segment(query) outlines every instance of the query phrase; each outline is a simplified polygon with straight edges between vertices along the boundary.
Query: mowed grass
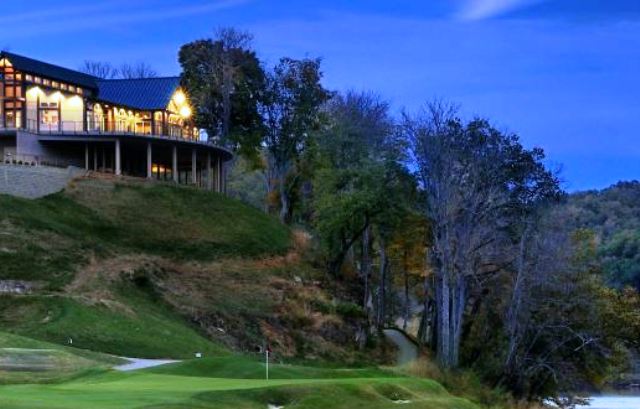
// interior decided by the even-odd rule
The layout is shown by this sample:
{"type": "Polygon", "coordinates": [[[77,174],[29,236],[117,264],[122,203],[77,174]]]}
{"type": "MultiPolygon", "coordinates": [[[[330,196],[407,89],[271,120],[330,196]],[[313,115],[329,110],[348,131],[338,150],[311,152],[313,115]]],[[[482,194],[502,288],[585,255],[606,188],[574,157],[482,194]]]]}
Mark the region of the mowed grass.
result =
{"type": "Polygon", "coordinates": [[[285,253],[289,248],[291,239],[289,229],[258,210],[218,194],[194,189],[162,185],[124,184],[98,180],[79,180],[64,192],[36,200],[29,200],[0,195],[0,279],[16,279],[45,282],[50,289],[59,289],[72,279],[74,271],[87,262],[90,256],[107,257],[112,254],[142,253],[182,260],[208,261],[224,257],[258,257],[285,253]]]}
{"type": "Polygon", "coordinates": [[[31,383],[59,381],[69,377],[77,376],[84,373],[105,370],[116,364],[125,363],[121,359],[108,355],[54,344],[35,340],[11,334],[0,332],[0,383],[31,383]]]}
{"type": "Polygon", "coordinates": [[[0,327],[8,331],[37,339],[59,344],[67,344],[71,338],[74,347],[123,356],[146,358],[192,358],[198,351],[206,356],[226,354],[226,350],[207,339],[169,309],[146,298],[144,294],[137,294],[133,291],[128,291],[126,301],[126,311],[117,306],[100,304],[89,305],[66,296],[0,296],[0,327]]]}
{"type": "Polygon", "coordinates": [[[238,362],[232,365],[232,357],[218,360],[209,360],[204,365],[200,362],[190,362],[134,373],[109,373],[90,376],[55,385],[25,385],[0,387],[0,407],[10,409],[68,409],[83,408],[108,409],[115,408],[124,409],[135,408],[156,409],[255,408],[265,409],[269,405],[297,408],[322,409],[326,408],[351,409],[358,408],[377,409],[397,407],[398,403],[403,403],[402,407],[430,409],[478,409],[466,400],[453,397],[435,381],[406,377],[394,377],[383,371],[372,369],[350,371],[296,367],[293,373],[286,366],[274,365],[269,380],[254,378],[253,373],[264,372],[264,364],[237,356],[238,362]],[[196,368],[202,375],[196,376],[186,368],[196,368]],[[205,373],[204,367],[210,368],[212,373],[205,373]],[[229,372],[233,366],[238,373],[229,372]],[[244,378],[242,374],[249,374],[251,378],[244,378]]]}

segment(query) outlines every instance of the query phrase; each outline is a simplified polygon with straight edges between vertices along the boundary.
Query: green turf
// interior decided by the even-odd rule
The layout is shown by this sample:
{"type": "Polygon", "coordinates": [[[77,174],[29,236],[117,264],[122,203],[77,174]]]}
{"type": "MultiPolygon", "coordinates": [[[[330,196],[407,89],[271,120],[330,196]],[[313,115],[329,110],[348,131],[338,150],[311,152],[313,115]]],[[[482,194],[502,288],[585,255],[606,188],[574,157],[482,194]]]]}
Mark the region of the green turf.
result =
{"type": "Polygon", "coordinates": [[[11,334],[0,332],[0,383],[19,383],[52,382],[79,375],[84,373],[105,370],[116,364],[124,363],[123,360],[105,354],[72,348],[35,340],[11,334]]]}
{"type": "Polygon", "coordinates": [[[53,288],[60,288],[71,279],[74,269],[86,262],[90,254],[106,257],[115,253],[144,253],[185,260],[211,260],[222,257],[251,257],[286,253],[290,243],[290,231],[273,218],[251,207],[221,195],[195,189],[156,185],[125,185],[96,180],[77,181],[68,191],[36,200],[29,200],[0,195],[0,279],[40,280],[53,288]]]}
{"type": "MultiPolygon", "coordinates": [[[[173,375],[201,377],[226,378],[261,379],[265,378],[265,366],[261,357],[251,357],[232,355],[227,356],[192,360],[146,370],[151,373],[173,375]]],[[[339,378],[362,378],[393,377],[397,376],[392,372],[385,371],[375,368],[341,369],[336,369],[285,364],[272,364],[270,370],[270,376],[275,379],[316,379],[339,378]]]]}
{"type": "Polygon", "coordinates": [[[397,400],[407,400],[411,402],[401,407],[432,409],[477,409],[474,405],[465,400],[452,397],[434,381],[409,378],[375,378],[273,379],[269,380],[197,377],[138,372],[126,374],[112,373],[87,377],[56,385],[25,385],[0,387],[0,407],[8,409],[61,409],[90,408],[94,409],[173,408],[189,409],[204,408],[266,408],[268,404],[283,405],[287,408],[307,408],[311,409],[338,408],[350,409],[359,408],[376,409],[397,407],[397,400]]]}
{"type": "Polygon", "coordinates": [[[75,347],[119,355],[146,358],[191,358],[197,352],[203,352],[205,356],[225,353],[221,347],[206,339],[173,313],[160,305],[145,301],[144,296],[128,294],[127,306],[131,311],[124,311],[105,305],[88,305],[68,297],[48,296],[0,296],[0,328],[37,339],[65,345],[71,337],[75,347]]]}

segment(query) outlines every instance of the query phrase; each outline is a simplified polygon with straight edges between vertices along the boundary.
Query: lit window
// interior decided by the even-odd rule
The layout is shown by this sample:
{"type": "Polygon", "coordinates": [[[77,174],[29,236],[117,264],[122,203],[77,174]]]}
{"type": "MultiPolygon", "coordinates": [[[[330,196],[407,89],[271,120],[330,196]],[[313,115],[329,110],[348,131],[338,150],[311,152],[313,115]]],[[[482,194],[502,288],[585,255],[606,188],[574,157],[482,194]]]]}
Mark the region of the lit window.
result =
{"type": "Polygon", "coordinates": [[[25,75],[25,80],[29,82],[33,82],[33,76],[28,74],[25,75]]]}
{"type": "Polygon", "coordinates": [[[42,79],[39,77],[34,77],[34,82],[38,84],[41,84],[42,83],[42,79]]]}
{"type": "Polygon", "coordinates": [[[47,79],[43,79],[43,85],[47,86],[51,86],[51,81],[47,79]]]}
{"type": "Polygon", "coordinates": [[[68,85],[63,83],[61,85],[60,83],[60,87],[62,90],[66,90],[68,89],[68,85]]]}
{"type": "Polygon", "coordinates": [[[60,84],[56,81],[53,81],[52,83],[52,87],[57,88],[59,88],[60,84]]]}

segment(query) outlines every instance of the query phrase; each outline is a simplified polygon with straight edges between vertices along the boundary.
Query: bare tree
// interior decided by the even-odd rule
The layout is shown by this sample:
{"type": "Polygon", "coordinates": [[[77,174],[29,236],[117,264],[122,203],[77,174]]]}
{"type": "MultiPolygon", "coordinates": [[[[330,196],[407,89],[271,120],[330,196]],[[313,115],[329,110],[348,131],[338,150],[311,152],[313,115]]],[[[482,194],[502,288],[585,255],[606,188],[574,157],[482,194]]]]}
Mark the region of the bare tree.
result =
{"type": "Polygon", "coordinates": [[[426,215],[432,223],[432,263],[434,267],[437,324],[436,331],[437,354],[440,362],[446,368],[456,367],[459,363],[464,315],[470,291],[511,263],[508,250],[514,246],[510,233],[521,222],[519,209],[526,207],[535,197],[556,194],[558,190],[557,181],[541,164],[544,156],[540,150],[525,151],[515,135],[503,133],[490,126],[488,121],[477,119],[465,124],[456,117],[456,107],[440,102],[428,104],[422,113],[414,117],[405,114],[403,128],[411,148],[425,194],[426,215]]]}
{"type": "Polygon", "coordinates": [[[124,79],[133,79],[150,78],[154,78],[158,76],[157,71],[145,62],[141,61],[134,64],[126,63],[121,64],[117,70],[117,77],[124,79]]]}
{"type": "Polygon", "coordinates": [[[121,64],[119,67],[114,67],[111,63],[101,61],[85,60],[83,64],[79,69],[80,71],[102,79],[126,79],[149,78],[158,77],[157,72],[148,64],[141,61],[134,64],[126,63],[121,64]]]}
{"type": "Polygon", "coordinates": [[[109,63],[107,62],[89,60],[85,60],[79,70],[84,73],[103,79],[113,79],[118,77],[118,70],[109,63]]]}

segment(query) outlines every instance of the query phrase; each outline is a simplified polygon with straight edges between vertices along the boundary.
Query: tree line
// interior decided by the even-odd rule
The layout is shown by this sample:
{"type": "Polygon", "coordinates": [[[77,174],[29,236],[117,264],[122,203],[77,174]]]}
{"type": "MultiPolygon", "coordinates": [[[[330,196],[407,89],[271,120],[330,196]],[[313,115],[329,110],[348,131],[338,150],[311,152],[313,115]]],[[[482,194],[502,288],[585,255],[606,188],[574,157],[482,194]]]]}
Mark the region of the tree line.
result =
{"type": "Polygon", "coordinates": [[[606,286],[593,231],[575,225],[557,172],[547,166],[543,149],[524,147],[516,134],[498,130],[486,118],[462,119],[457,107],[445,101],[429,100],[420,110],[393,115],[389,103],[373,92],[337,92],[324,88],[321,59],[283,57],[270,68],[258,58],[249,33],[221,28],[214,37],[185,44],[179,52],[183,84],[196,108],[195,121],[215,142],[237,152],[231,173],[243,188],[261,193],[241,197],[279,217],[282,222],[303,226],[314,234],[321,260],[329,278],[349,285],[364,317],[357,339],[364,349],[398,317],[405,328],[412,315],[420,314],[419,341],[434,352],[443,369],[474,368],[486,382],[527,400],[555,399],[561,404],[571,406],[571,393],[600,385],[622,367],[640,338],[640,299],[634,289],[606,286]]]}

